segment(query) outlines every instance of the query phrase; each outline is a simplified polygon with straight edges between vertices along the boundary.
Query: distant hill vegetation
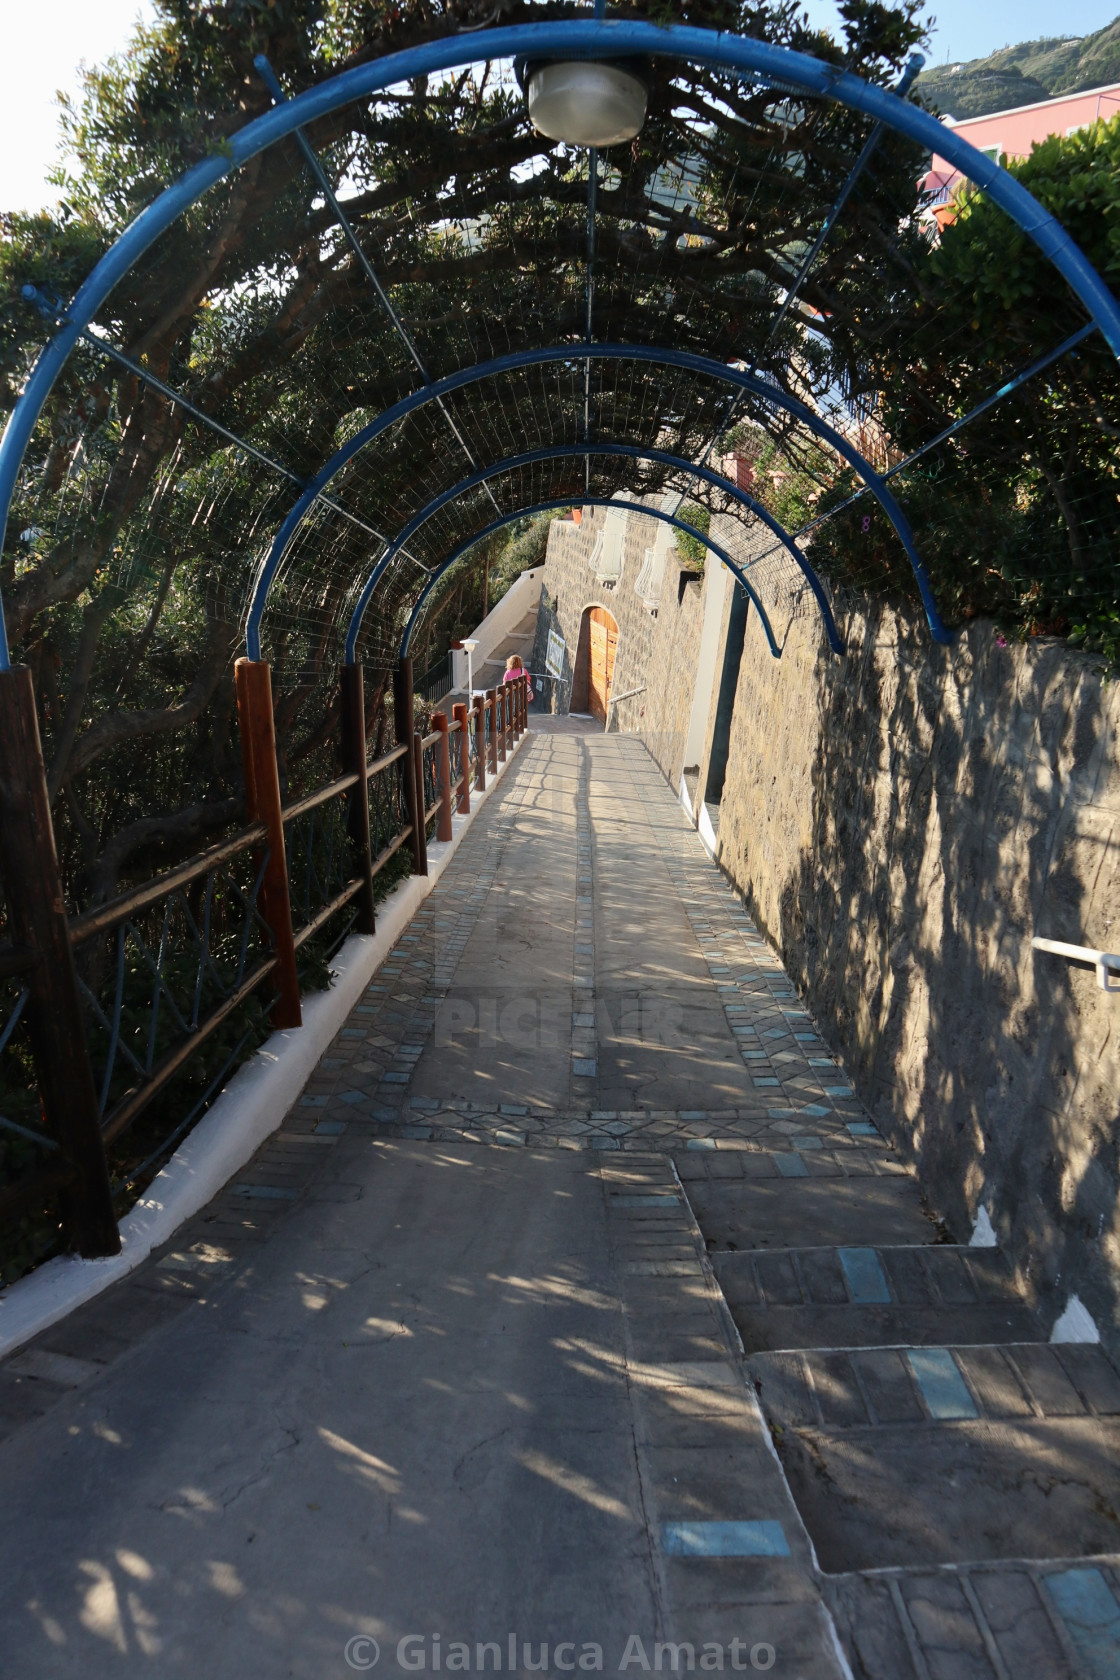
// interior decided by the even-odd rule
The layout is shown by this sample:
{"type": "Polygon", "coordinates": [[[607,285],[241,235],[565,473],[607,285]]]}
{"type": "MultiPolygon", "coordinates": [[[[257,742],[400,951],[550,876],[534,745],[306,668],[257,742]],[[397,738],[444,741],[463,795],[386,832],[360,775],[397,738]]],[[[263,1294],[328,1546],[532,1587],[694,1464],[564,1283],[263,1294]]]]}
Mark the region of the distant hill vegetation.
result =
{"type": "Polygon", "coordinates": [[[1007,47],[981,59],[934,67],[921,75],[917,85],[938,111],[962,120],[1084,90],[1120,80],[1120,17],[1104,28],[1085,37],[1041,39],[1007,47]]]}

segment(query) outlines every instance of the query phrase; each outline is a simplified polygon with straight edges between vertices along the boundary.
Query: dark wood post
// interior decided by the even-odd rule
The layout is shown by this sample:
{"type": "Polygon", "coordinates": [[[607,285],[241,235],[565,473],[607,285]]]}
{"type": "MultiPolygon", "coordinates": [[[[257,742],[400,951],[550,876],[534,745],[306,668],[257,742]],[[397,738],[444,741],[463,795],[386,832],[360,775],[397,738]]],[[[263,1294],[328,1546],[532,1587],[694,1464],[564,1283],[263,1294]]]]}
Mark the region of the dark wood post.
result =
{"type": "Polygon", "coordinates": [[[474,701],[475,719],[475,738],[476,790],[485,792],[486,782],[486,751],[485,728],[486,706],[485,697],[480,693],[474,701]]]}
{"type": "Polygon", "coordinates": [[[459,727],[460,739],[460,759],[461,777],[458,785],[457,808],[461,814],[470,814],[470,781],[471,777],[470,754],[470,715],[467,705],[457,702],[453,707],[453,717],[459,727]]]}
{"type": "Polygon", "coordinates": [[[486,692],[486,702],[489,712],[490,724],[489,763],[488,767],[491,773],[496,775],[498,766],[497,746],[498,726],[498,709],[496,691],[492,688],[486,692]]]}
{"type": "Polygon", "coordinates": [[[57,1141],[76,1174],[60,1191],[63,1223],[69,1245],[86,1259],[116,1255],[121,1245],[113,1210],[110,1183],[60,877],[30,668],[16,667],[0,673],[0,851],[13,943],[34,953],[38,960],[25,977],[29,992],[27,1018],[46,1131],[57,1141]]]}
{"type": "Polygon", "coordinates": [[[235,663],[235,679],[248,820],[263,822],[268,830],[267,855],[258,903],[260,913],[269,928],[277,964],[273,977],[279,995],[269,1018],[276,1028],[295,1028],[303,1024],[296,964],[276,747],[270,669],[267,662],[239,658],[235,663]]]}
{"type": "Polygon", "coordinates": [[[401,761],[407,816],[412,829],[411,844],[414,874],[426,874],[426,849],[424,841],[423,806],[422,789],[418,800],[413,744],[414,728],[414,713],[411,657],[400,658],[394,677],[394,725],[397,744],[409,746],[409,752],[401,761]]]}
{"type": "Polygon", "coordinates": [[[496,695],[498,707],[498,756],[500,761],[504,762],[507,755],[507,709],[510,684],[502,682],[496,691],[496,695]]]}
{"type": "Polygon", "coordinates": [[[435,712],[432,719],[433,729],[439,732],[440,738],[438,745],[438,777],[440,796],[440,807],[437,830],[437,841],[448,842],[452,839],[452,799],[449,730],[449,721],[445,712],[435,712]]]}
{"type": "Polygon", "coordinates": [[[413,733],[413,757],[415,781],[417,792],[417,805],[419,821],[418,832],[418,849],[420,857],[420,867],[417,872],[424,876],[428,874],[426,825],[427,817],[425,798],[423,767],[423,738],[418,730],[413,733]]]}
{"type": "Polygon", "coordinates": [[[347,820],[348,832],[354,852],[355,869],[363,882],[356,901],[358,909],[356,931],[371,936],[375,930],[375,910],[369,813],[363,665],[356,663],[343,666],[340,679],[342,710],[342,766],[345,773],[355,773],[359,779],[356,787],[350,792],[347,820]]]}

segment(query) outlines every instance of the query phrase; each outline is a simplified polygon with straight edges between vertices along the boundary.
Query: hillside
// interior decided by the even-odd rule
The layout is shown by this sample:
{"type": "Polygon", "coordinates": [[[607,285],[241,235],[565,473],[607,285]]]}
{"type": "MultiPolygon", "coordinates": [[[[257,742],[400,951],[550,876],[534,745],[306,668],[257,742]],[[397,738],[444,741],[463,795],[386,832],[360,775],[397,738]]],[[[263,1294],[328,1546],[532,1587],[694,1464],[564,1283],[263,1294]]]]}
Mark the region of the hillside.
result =
{"type": "Polygon", "coordinates": [[[1084,37],[1041,39],[1003,48],[985,58],[936,67],[922,74],[917,84],[934,107],[961,120],[1120,80],[1120,17],[1104,28],[1084,37]]]}

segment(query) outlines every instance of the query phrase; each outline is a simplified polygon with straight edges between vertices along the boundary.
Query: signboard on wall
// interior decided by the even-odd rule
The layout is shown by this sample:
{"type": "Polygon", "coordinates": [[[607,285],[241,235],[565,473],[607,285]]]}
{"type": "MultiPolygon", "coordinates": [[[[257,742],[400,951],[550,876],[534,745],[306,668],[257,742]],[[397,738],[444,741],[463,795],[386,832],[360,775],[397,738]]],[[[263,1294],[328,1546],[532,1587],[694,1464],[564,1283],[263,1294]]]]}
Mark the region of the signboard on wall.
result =
{"type": "Polygon", "coordinates": [[[563,677],[566,648],[563,638],[554,629],[549,631],[545,665],[547,673],[553,677],[559,679],[563,677]]]}

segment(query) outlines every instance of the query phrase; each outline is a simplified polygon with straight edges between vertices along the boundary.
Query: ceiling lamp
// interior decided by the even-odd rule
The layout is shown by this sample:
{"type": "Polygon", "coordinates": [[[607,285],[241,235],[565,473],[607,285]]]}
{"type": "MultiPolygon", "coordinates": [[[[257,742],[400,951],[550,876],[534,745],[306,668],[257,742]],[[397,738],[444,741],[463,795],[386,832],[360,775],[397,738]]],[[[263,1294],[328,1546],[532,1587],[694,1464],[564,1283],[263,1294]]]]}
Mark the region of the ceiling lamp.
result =
{"type": "Polygon", "coordinates": [[[634,138],[642,127],[646,113],[648,93],[645,81],[628,62],[569,61],[530,65],[526,72],[528,113],[535,128],[547,138],[582,147],[605,148],[634,138]]]}

